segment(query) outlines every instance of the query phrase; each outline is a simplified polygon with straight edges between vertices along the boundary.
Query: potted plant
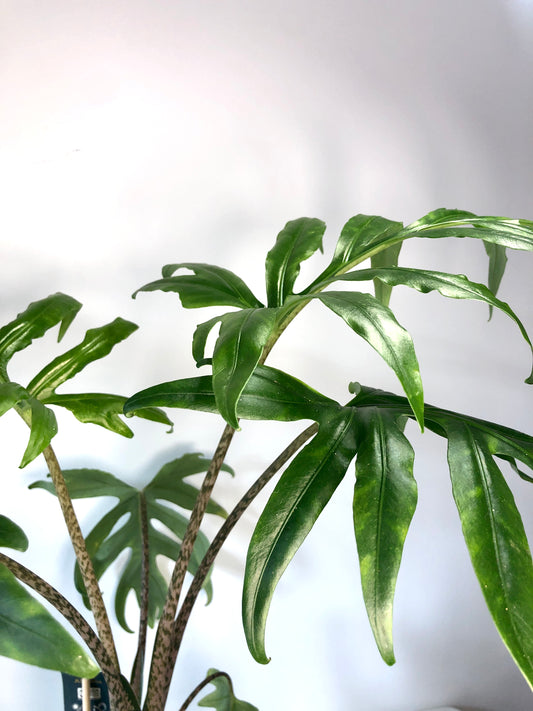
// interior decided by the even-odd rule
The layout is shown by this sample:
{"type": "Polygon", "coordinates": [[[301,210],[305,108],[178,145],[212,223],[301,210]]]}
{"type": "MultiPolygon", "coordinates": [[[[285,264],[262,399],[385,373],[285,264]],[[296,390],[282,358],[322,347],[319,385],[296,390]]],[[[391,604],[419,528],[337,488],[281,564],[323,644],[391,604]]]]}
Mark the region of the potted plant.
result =
{"type": "MultiPolygon", "coordinates": [[[[399,285],[456,299],[477,299],[509,316],[531,349],[530,337],[513,309],[495,296],[506,265],[506,248],[533,251],[533,221],[477,216],[466,211],[439,209],[407,226],[380,217],[357,215],[345,224],[329,264],[305,288],[295,291],[301,264],[321,249],[325,226],[319,219],[303,218],[287,223],[266,258],[266,301],[261,301],[237,274],[218,266],[187,262],[165,265],[161,278],[142,286],[134,295],[158,290],[177,293],[184,308],[223,307],[220,313],[199,324],[191,340],[195,365],[206,368],[205,374],[151,386],[129,397],[108,393],[59,394],[57,390],[92,362],[105,356],[137,328],[121,318],[87,332],[82,342],[53,359],[23,386],[9,378],[10,359],[58,324],[60,340],[82,306],[70,296],[55,294],[34,302],[0,330],[0,415],[13,408],[31,428],[21,467],[43,454],[50,476],[31,485],[51,492],[58,498],[76,558],[75,583],[94,618],[94,628],[77,607],[41,577],[6,552],[0,553],[0,654],[68,674],[83,681],[85,708],[90,708],[90,679],[102,671],[113,711],[163,711],[186,626],[200,591],[211,593],[210,571],[231,530],[260,492],[275,477],[279,478],[258,520],[247,553],[242,606],[244,631],[251,654],[260,663],[269,662],[264,643],[268,612],[278,581],[355,460],[353,519],[364,599],[372,631],[384,662],[393,665],[392,612],[395,587],[406,535],[417,503],[417,486],[413,474],[414,451],[404,431],[409,419],[446,440],[453,494],[472,563],[497,630],[530,687],[533,683],[533,568],[530,550],[518,509],[500,468],[503,463],[512,474],[533,481],[523,468],[533,468],[533,437],[507,427],[425,403],[419,367],[411,337],[388,307],[392,288],[399,285]],[[67,408],[79,421],[95,423],[124,436],[133,435],[123,416],[145,418],[169,426],[168,408],[190,409],[220,415],[226,424],[212,457],[189,452],[166,463],[139,489],[101,469],[62,469],[51,444],[57,430],[54,407],[67,408]],[[266,362],[271,350],[293,320],[311,302],[319,303],[370,344],[394,371],[403,392],[398,394],[351,382],[347,402],[341,403],[266,362]],[[225,458],[242,419],[307,422],[228,513],[212,494],[220,471],[232,472],[225,458]],[[400,247],[407,239],[453,237],[481,239],[490,261],[488,287],[461,275],[399,266],[400,247]],[[114,605],[118,623],[126,630],[125,599],[132,589],[138,601],[137,652],[131,673],[126,676],[117,657],[114,635],[98,583],[102,575],[126,549],[130,554],[117,575],[114,605]],[[113,496],[114,502],[90,531],[82,534],[72,500],[113,496]],[[78,644],[37,599],[39,595],[52,605],[81,636],[87,649],[78,644]],[[219,532],[209,541],[201,527],[206,512],[221,518],[219,532]],[[175,561],[170,581],[165,579],[156,560],[159,555],[175,561]],[[156,626],[154,645],[147,651],[147,627],[156,626]],[[196,489],[187,478],[205,472],[202,485],[196,489]],[[217,335],[211,352],[208,348],[209,335],[217,335]]],[[[199,706],[236,711],[258,708],[236,697],[228,671],[213,669],[194,685],[180,707],[184,711],[197,701],[199,706]]],[[[23,551],[29,542],[15,520],[0,517],[0,546],[23,551]]]]}

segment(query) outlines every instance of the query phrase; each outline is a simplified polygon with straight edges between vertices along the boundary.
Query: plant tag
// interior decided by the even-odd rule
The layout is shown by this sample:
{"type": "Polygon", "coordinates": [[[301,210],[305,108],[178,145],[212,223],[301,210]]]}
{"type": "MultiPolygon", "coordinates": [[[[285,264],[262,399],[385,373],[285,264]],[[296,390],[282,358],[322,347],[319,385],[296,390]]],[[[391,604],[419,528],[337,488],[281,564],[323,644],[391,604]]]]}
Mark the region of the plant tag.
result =
{"type": "MultiPolygon", "coordinates": [[[[82,711],[82,682],[81,678],[62,673],[64,701],[64,711],[82,711]]],[[[90,680],[90,691],[91,711],[109,711],[110,707],[109,696],[106,683],[101,673],[94,678],[90,680]]]]}

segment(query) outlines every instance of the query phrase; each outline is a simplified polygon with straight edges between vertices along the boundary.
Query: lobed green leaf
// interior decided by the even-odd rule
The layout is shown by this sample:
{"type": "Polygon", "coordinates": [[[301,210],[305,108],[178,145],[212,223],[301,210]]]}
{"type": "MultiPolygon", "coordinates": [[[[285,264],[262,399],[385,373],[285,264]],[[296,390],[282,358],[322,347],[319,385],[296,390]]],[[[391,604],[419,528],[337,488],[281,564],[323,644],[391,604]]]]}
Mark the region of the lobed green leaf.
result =
{"type": "Polygon", "coordinates": [[[243,623],[248,646],[253,657],[260,663],[268,663],[264,640],[267,615],[276,586],[281,576],[343,478],[356,450],[355,429],[355,410],[350,408],[341,410],[322,423],[317,434],[305,448],[298,453],[281,477],[258,521],[248,549],[243,592],[243,623]]]}
{"type": "MultiPolygon", "coordinates": [[[[116,433],[129,438],[133,437],[133,432],[122,419],[124,403],[128,399],[124,396],[105,393],[82,393],[80,394],[55,394],[45,399],[46,404],[61,406],[69,410],[80,422],[96,424],[116,433]]],[[[133,410],[128,414],[165,424],[172,428],[173,423],[163,411],[155,408],[146,408],[139,412],[133,410]]]]}
{"type": "Polygon", "coordinates": [[[406,394],[419,425],[423,430],[424,424],[424,410],[423,391],[418,362],[410,335],[396,320],[391,310],[381,304],[372,295],[358,292],[338,292],[332,291],[323,293],[317,296],[327,307],[342,318],[352,330],[366,340],[395,372],[406,394]]]}
{"type": "Polygon", "coordinates": [[[51,328],[60,323],[58,341],[61,339],[81,307],[80,303],[71,297],[61,293],[57,293],[32,303],[12,321],[0,329],[0,375],[7,379],[6,367],[13,354],[24,349],[31,344],[34,339],[41,337],[51,328]]]}
{"type": "Polygon", "coordinates": [[[269,307],[278,307],[283,305],[287,297],[292,294],[295,282],[300,272],[300,263],[309,258],[318,250],[322,251],[322,241],[326,226],[323,221],[313,218],[301,218],[287,223],[284,228],[278,235],[275,245],[268,253],[266,260],[266,288],[269,307]]]}
{"type": "Polygon", "coordinates": [[[27,387],[28,391],[33,395],[44,401],[55,393],[56,388],[85,368],[89,363],[102,358],[109,354],[115,345],[126,338],[137,329],[137,325],[118,317],[112,322],[101,327],[88,330],[82,343],[59,356],[41,370],[32,380],[27,387]]]}
{"type": "MultiPolygon", "coordinates": [[[[456,275],[442,272],[399,267],[390,267],[388,268],[364,269],[347,273],[331,279],[328,283],[336,281],[357,281],[378,280],[392,287],[401,285],[410,287],[424,293],[436,291],[447,298],[480,300],[502,311],[516,323],[523,337],[533,352],[533,347],[525,328],[520,320],[508,304],[496,298],[491,290],[482,284],[473,282],[463,275],[456,275]]],[[[526,381],[533,384],[533,371],[526,381]]]]}
{"type": "Polygon", "coordinates": [[[237,406],[242,393],[254,370],[259,363],[265,348],[275,328],[278,315],[278,309],[265,308],[261,309],[248,309],[223,315],[219,336],[216,342],[213,355],[213,386],[218,410],[229,425],[236,429],[238,428],[237,406]]]}
{"type": "Polygon", "coordinates": [[[310,286],[301,293],[308,294],[318,291],[322,282],[338,274],[345,272],[360,262],[400,240],[394,239],[402,228],[402,223],[394,222],[382,217],[360,214],[353,217],[344,225],[337,243],[332,260],[328,266],[310,286]]]}
{"type": "Polygon", "coordinates": [[[255,296],[242,279],[229,270],[216,266],[207,264],[186,262],[182,263],[166,265],[162,270],[163,279],[152,282],[140,288],[133,295],[134,299],[139,292],[159,290],[178,293],[182,304],[186,308],[197,308],[220,305],[235,306],[239,308],[257,308],[263,305],[255,296]],[[195,274],[187,274],[173,275],[179,269],[189,269],[195,274]]]}
{"type": "MultiPolygon", "coordinates": [[[[157,557],[162,556],[176,560],[189,520],[180,512],[162,501],[187,510],[192,509],[199,490],[184,481],[189,476],[206,471],[211,461],[198,454],[187,454],[164,465],[144,489],[137,489],[107,472],[94,469],[75,469],[63,471],[71,498],[113,497],[118,499],[118,503],[105,513],[86,537],[86,545],[93,562],[96,576],[99,580],[105,572],[125,551],[128,555],[118,576],[114,602],[117,619],[124,629],[131,632],[126,620],[125,611],[126,600],[131,590],[140,602],[141,592],[143,547],[142,522],[140,511],[141,499],[145,501],[148,520],[149,580],[149,603],[148,610],[149,624],[153,626],[163,607],[168,585],[158,566],[157,557]],[[160,531],[152,521],[164,525],[168,531],[160,531]]],[[[189,571],[195,574],[209,545],[208,538],[200,531],[189,565],[189,571]]],[[[222,517],[227,513],[215,500],[211,500],[206,511],[222,517]]],[[[48,479],[32,483],[31,488],[41,488],[55,494],[53,483],[48,479]]],[[[75,571],[76,585],[88,606],[88,601],[77,565],[75,571]]],[[[209,576],[204,584],[209,601],[213,595],[209,576]]],[[[231,472],[231,468],[224,464],[223,470],[231,472]]]]}

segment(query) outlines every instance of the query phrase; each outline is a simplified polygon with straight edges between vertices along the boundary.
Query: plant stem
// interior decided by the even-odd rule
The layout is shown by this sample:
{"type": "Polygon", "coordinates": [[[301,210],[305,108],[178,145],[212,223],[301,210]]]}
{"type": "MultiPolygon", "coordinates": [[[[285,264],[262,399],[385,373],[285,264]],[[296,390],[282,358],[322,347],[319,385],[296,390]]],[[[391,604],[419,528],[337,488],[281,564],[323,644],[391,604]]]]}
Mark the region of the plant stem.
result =
{"type": "Polygon", "coordinates": [[[71,624],[90,650],[104,673],[114,672],[113,666],[105,648],[91,626],[72,604],[58,591],[46,581],[35,573],[16,561],[0,552],[0,563],[6,566],[15,576],[19,580],[34,590],[45,599],[71,624]]]}
{"type": "Polygon", "coordinates": [[[132,670],[131,679],[131,686],[139,702],[142,694],[143,678],[143,673],[146,645],[148,618],[149,592],[149,536],[146,497],[142,491],[139,498],[139,511],[141,524],[142,552],[141,579],[141,588],[140,611],[138,641],[137,650],[132,670]]]}
{"type": "Polygon", "coordinates": [[[190,704],[201,690],[215,679],[222,676],[227,678],[229,684],[233,695],[233,689],[232,682],[230,677],[227,673],[223,672],[215,672],[209,675],[201,682],[195,687],[191,693],[184,702],[178,711],[186,711],[190,704]]]}
{"type": "Polygon", "coordinates": [[[165,604],[161,616],[154,645],[148,688],[144,708],[149,710],[156,709],[163,709],[165,705],[173,672],[173,668],[169,662],[172,640],[172,635],[177,608],[189,562],[205,511],[210,499],[212,491],[235,431],[232,427],[226,425],[218,444],[191,514],[172,576],[165,604]]]}
{"type": "Polygon", "coordinates": [[[115,668],[117,674],[121,674],[116,650],[109,620],[93,565],[85,543],[60,466],[52,447],[48,446],[43,452],[62,511],[87,593],[95,621],[98,634],[115,668]]]}
{"type": "Polygon", "coordinates": [[[0,552],[0,563],[4,565],[22,582],[34,590],[47,600],[71,624],[90,650],[104,674],[115,711],[132,711],[133,708],[126,695],[122,681],[104,646],[90,625],[71,603],[52,586],[38,575],[21,564],[0,552]]]}
{"type": "Polygon", "coordinates": [[[230,513],[210,545],[190,585],[183,603],[180,609],[173,629],[171,655],[172,666],[174,667],[185,629],[194,605],[212,565],[215,559],[230,533],[245,511],[260,492],[273,477],[318,429],[318,425],[315,423],[307,428],[291,442],[254,483],[243,496],[230,513]]]}

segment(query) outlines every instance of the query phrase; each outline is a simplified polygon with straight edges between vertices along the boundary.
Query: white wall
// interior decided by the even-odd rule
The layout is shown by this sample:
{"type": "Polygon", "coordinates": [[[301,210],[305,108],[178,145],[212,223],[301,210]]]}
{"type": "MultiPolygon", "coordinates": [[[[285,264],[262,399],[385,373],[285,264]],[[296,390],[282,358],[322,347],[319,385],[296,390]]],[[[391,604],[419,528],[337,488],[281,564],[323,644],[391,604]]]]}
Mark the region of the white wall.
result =
{"type": "MultiPolygon", "coordinates": [[[[99,2],[3,0],[1,28],[0,252],[3,264],[0,312],[3,324],[31,301],[60,289],[86,304],[64,343],[73,346],[87,329],[121,315],[142,326],[112,357],[81,375],[71,389],[114,389],[128,395],[146,385],[194,373],[187,340],[204,314],[183,311],[173,295],[144,294],[131,301],[133,289],[157,277],[162,263],[202,260],[221,264],[241,274],[260,293],[264,256],[285,221],[302,215],[319,216],[329,224],[325,248],[331,250],[343,222],[358,212],[374,213],[408,222],[439,206],[458,207],[481,213],[532,218],[533,170],[532,3],[525,0],[407,1],[315,0],[285,2],[118,0],[99,2]]],[[[450,493],[443,445],[430,434],[420,437],[413,428],[420,496],[398,584],[396,612],[396,667],[388,668],[380,661],[363,611],[350,517],[350,476],[343,484],[279,585],[266,632],[271,665],[257,666],[247,653],[240,625],[240,584],[245,545],[253,526],[254,514],[238,527],[215,578],[215,603],[197,611],[171,693],[175,709],[211,665],[225,668],[234,678],[238,695],[266,711],[279,709],[409,711],[450,703],[496,711],[522,711],[532,703],[530,693],[491,625],[465,551],[450,493]]],[[[391,305],[415,338],[428,401],[531,431],[531,390],[522,383],[530,369],[530,355],[515,326],[498,313],[489,324],[484,307],[398,291],[391,305]]],[[[209,452],[222,428],[215,418],[177,412],[174,436],[154,424],[136,424],[136,438],[129,442],[62,416],[55,449],[66,466],[99,466],[138,482],[153,471],[153,462],[187,447],[209,452]]],[[[272,361],[334,397],[345,399],[350,379],[398,390],[394,377],[368,349],[318,310],[303,317],[272,355],[272,361]],[[338,337],[333,359],[326,344],[338,337]]],[[[42,491],[25,495],[24,486],[43,473],[42,463],[17,471],[26,433],[8,413],[0,422],[3,451],[2,509],[29,532],[32,546],[24,558],[72,596],[69,549],[56,540],[55,501],[42,491]]],[[[224,484],[219,498],[231,503],[291,435],[278,425],[245,425],[229,459],[240,473],[236,483],[224,484]]],[[[1,709],[59,708],[60,676],[1,659],[1,709]]],[[[485,279],[486,261],[481,244],[422,242],[405,246],[403,263],[466,273],[476,281],[485,279]]],[[[501,293],[533,331],[531,255],[512,253],[501,293]]],[[[13,361],[12,376],[27,381],[56,351],[51,337],[13,361]]],[[[533,527],[531,486],[511,478],[530,534],[533,527]]],[[[96,515],[81,505],[82,519],[89,525],[96,515]]],[[[120,641],[129,664],[131,638],[120,641]]]]}

